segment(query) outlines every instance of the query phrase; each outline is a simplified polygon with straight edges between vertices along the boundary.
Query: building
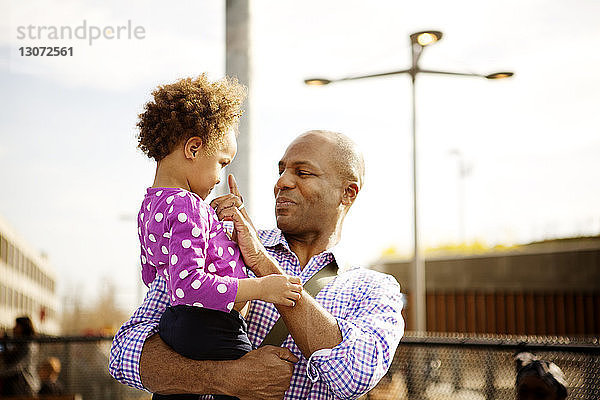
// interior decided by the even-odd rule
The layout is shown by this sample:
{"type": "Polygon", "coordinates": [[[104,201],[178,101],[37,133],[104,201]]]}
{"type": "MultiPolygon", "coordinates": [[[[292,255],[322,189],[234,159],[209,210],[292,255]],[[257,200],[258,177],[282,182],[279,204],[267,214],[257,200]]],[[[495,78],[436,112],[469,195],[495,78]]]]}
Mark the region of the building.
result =
{"type": "MultiPolygon", "coordinates": [[[[426,258],[426,329],[430,332],[483,334],[586,336],[600,336],[600,236],[551,240],[534,243],[500,251],[494,251],[473,255],[439,255],[426,258]]],[[[410,260],[381,260],[374,269],[391,274],[399,281],[407,299],[407,309],[412,306],[411,286],[412,280],[412,265],[410,260]]],[[[403,313],[407,321],[407,330],[415,326],[406,309],[403,313]]]]}
{"type": "Polygon", "coordinates": [[[31,318],[38,333],[52,335],[56,335],[60,333],[58,317],[58,298],[56,292],[56,276],[47,259],[21,239],[5,220],[0,217],[0,330],[9,330],[13,328],[16,317],[26,315],[31,318]]]}

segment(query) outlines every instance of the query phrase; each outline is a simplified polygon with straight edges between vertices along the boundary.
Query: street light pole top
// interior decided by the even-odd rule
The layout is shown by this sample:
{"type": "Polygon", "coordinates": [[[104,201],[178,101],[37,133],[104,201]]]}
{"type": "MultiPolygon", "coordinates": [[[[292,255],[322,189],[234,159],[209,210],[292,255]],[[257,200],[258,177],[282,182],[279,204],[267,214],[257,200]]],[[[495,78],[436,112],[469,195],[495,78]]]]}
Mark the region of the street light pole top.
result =
{"type": "Polygon", "coordinates": [[[438,31],[420,31],[422,32],[417,32],[410,35],[411,43],[418,44],[423,47],[434,43],[440,40],[443,36],[442,32],[438,31]]]}
{"type": "Polygon", "coordinates": [[[309,86],[323,86],[328,84],[332,82],[332,81],[327,79],[321,78],[310,78],[304,80],[304,83],[309,86]]]}
{"type": "Polygon", "coordinates": [[[486,79],[502,79],[511,77],[515,74],[512,72],[496,72],[498,73],[493,73],[485,76],[486,79]]]}

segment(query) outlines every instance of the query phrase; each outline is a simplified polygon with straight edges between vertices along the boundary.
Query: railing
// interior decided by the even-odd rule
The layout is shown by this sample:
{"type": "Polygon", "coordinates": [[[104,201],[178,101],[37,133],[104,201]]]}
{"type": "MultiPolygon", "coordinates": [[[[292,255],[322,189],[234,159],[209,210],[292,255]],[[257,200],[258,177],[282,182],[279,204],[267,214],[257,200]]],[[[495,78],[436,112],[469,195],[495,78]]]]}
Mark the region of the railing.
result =
{"type": "MultiPolygon", "coordinates": [[[[532,337],[498,336],[478,337],[456,336],[419,336],[407,334],[400,343],[389,372],[375,389],[365,397],[371,400],[390,399],[436,399],[468,399],[479,400],[515,398],[515,371],[514,354],[519,351],[528,351],[536,354],[539,358],[554,362],[561,368],[566,377],[569,395],[568,399],[600,399],[600,345],[597,339],[579,340],[561,337],[532,337]]],[[[101,337],[61,337],[57,338],[35,338],[39,348],[38,357],[40,362],[48,357],[57,357],[63,366],[59,379],[66,394],[80,394],[83,400],[136,399],[148,399],[150,394],[118,384],[108,373],[108,360],[111,338],[101,337]]],[[[14,346],[18,341],[4,341],[4,348],[14,346]]]]}

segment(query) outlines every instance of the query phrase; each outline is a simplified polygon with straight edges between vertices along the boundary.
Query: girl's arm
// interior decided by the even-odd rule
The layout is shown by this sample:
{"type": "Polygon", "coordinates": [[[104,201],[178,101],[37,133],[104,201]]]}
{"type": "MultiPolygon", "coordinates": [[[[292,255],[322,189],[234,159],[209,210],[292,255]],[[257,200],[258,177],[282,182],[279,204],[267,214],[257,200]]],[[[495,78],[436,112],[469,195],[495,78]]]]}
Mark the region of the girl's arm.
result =
{"type": "MultiPolygon", "coordinates": [[[[162,248],[163,253],[168,254],[168,267],[166,276],[172,305],[189,305],[203,307],[228,312],[232,310],[235,302],[241,302],[258,299],[282,305],[293,306],[299,298],[302,289],[299,278],[280,275],[267,276],[259,278],[238,279],[231,276],[222,276],[215,274],[217,267],[213,264],[206,265],[209,246],[218,246],[218,244],[209,242],[215,236],[211,230],[210,220],[212,211],[204,204],[189,196],[181,197],[177,195],[173,200],[174,210],[167,215],[168,239],[168,248],[162,248]]],[[[235,269],[244,267],[240,257],[236,260],[232,258],[225,267],[235,269]]],[[[218,255],[233,254],[238,250],[223,244],[223,248],[219,248],[218,255]]]]}

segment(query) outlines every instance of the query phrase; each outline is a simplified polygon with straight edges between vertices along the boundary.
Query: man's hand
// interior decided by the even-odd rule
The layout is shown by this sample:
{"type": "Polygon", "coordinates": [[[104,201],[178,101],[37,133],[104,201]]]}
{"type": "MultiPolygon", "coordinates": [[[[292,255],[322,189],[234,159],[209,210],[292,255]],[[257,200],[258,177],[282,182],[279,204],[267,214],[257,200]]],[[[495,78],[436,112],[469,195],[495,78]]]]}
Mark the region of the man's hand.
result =
{"type": "MultiPolygon", "coordinates": [[[[232,221],[234,224],[234,231],[233,238],[238,244],[246,266],[254,271],[257,275],[261,276],[262,274],[257,273],[257,268],[261,265],[269,265],[276,264],[268,254],[262,243],[259,240],[257,232],[249,218],[245,208],[241,207],[242,199],[233,175],[229,175],[228,180],[230,190],[229,194],[217,198],[212,201],[211,205],[215,210],[220,220],[227,221],[232,221]]],[[[276,273],[281,272],[278,270],[270,273],[276,273]]]]}
{"type": "Polygon", "coordinates": [[[241,358],[234,361],[235,368],[232,373],[228,377],[232,382],[236,390],[228,394],[236,396],[241,400],[253,400],[257,399],[276,400],[282,399],[289,386],[294,369],[294,363],[300,361],[286,347],[265,346],[250,352],[241,358]]]}
{"type": "Polygon", "coordinates": [[[211,201],[210,205],[216,212],[219,219],[223,220],[222,214],[223,210],[234,207],[238,209],[243,216],[250,225],[254,229],[252,222],[244,206],[243,197],[238,189],[236,181],[233,175],[229,173],[228,178],[228,184],[230,193],[217,197],[211,201]]]}
{"type": "Polygon", "coordinates": [[[144,387],[155,393],[168,394],[186,393],[191,394],[220,394],[236,396],[243,400],[265,399],[269,400],[282,399],[285,392],[289,387],[295,364],[299,360],[286,348],[270,346],[265,346],[250,352],[239,359],[227,361],[199,361],[186,358],[176,353],[167,345],[162,340],[157,333],[146,339],[140,359],[140,374],[144,387]]]}

